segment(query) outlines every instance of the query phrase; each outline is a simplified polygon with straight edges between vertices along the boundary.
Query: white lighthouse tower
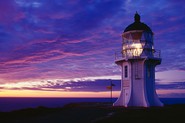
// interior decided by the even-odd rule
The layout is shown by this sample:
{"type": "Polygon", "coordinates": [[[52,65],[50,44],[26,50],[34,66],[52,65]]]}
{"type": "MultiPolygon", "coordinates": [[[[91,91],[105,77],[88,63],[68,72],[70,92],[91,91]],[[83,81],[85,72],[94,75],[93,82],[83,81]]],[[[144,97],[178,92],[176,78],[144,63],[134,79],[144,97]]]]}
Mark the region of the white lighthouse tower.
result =
{"type": "Polygon", "coordinates": [[[120,53],[116,53],[115,59],[115,63],[121,67],[122,74],[121,75],[122,79],[121,80],[121,92],[119,97],[115,103],[112,105],[117,106],[126,106],[124,107],[133,106],[145,107],[156,106],[163,106],[163,105],[158,98],[155,88],[155,66],[160,64],[161,62],[160,53],[161,52],[154,49],[153,38],[153,33],[151,29],[145,24],[141,22],[140,21],[140,15],[136,12],[134,19],[135,19],[135,22],[129,25],[124,31],[122,35],[122,49],[120,53]]]}

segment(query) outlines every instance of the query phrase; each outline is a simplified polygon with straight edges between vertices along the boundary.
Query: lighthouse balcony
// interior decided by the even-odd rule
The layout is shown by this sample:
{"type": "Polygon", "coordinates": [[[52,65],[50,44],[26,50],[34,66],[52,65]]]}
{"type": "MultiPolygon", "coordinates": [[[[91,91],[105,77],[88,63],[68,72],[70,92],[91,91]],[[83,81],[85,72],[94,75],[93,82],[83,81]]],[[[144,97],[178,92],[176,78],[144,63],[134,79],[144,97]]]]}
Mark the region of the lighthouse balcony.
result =
{"type": "Polygon", "coordinates": [[[161,57],[161,51],[159,50],[152,50],[152,52],[144,51],[143,52],[138,54],[134,52],[122,52],[124,51],[120,52],[115,52],[115,61],[125,60],[132,59],[148,58],[156,59],[160,59],[161,57]]]}

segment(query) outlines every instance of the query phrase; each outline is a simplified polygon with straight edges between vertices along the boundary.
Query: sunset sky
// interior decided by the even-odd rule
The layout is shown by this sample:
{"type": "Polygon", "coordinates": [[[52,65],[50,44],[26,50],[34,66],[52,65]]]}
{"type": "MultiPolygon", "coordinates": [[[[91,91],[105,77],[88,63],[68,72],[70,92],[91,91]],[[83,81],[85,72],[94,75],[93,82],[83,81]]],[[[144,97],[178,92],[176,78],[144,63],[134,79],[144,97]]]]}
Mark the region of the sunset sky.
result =
{"type": "Polygon", "coordinates": [[[119,95],[121,74],[120,68],[114,62],[114,55],[115,51],[120,51],[122,42],[121,35],[125,28],[134,21],[134,15],[136,11],[140,14],[142,22],[146,23],[150,27],[154,33],[154,41],[155,49],[161,50],[162,54],[162,64],[156,67],[156,85],[157,91],[160,97],[181,97],[185,98],[185,29],[185,0],[158,0],[154,1],[144,0],[1,0],[0,3],[0,97],[108,97],[109,93],[106,87],[112,82],[116,85],[113,93],[115,97],[119,95]]]}

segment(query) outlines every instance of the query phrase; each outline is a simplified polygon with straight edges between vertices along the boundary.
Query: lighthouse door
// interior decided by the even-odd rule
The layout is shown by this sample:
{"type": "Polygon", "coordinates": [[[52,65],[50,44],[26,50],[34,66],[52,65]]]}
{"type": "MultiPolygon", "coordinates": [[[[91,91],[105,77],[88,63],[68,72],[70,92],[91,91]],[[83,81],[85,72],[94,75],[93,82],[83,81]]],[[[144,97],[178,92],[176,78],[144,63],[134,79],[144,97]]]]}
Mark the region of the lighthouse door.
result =
{"type": "Polygon", "coordinates": [[[127,106],[129,97],[129,92],[128,88],[124,88],[124,105],[127,106]]]}

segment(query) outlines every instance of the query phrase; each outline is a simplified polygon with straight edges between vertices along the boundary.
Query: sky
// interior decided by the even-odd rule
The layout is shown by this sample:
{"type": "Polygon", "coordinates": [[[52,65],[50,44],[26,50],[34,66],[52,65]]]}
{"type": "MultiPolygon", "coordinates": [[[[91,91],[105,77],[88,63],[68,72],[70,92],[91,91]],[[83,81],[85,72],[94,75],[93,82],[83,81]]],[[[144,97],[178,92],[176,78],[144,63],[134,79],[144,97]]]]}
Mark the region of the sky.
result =
{"type": "Polygon", "coordinates": [[[134,21],[134,15],[136,11],[140,14],[141,20],[151,28],[154,33],[154,43],[155,49],[161,50],[162,56],[162,63],[156,67],[156,86],[159,97],[185,98],[185,44],[184,40],[185,32],[185,5],[185,1],[181,0],[158,0],[154,1],[142,0],[1,0],[0,3],[0,97],[109,97],[109,92],[106,88],[111,81],[116,85],[113,89],[113,96],[116,97],[120,94],[120,84],[121,74],[120,67],[114,63],[114,55],[116,51],[121,51],[122,40],[121,35],[125,28],[134,21]]]}

